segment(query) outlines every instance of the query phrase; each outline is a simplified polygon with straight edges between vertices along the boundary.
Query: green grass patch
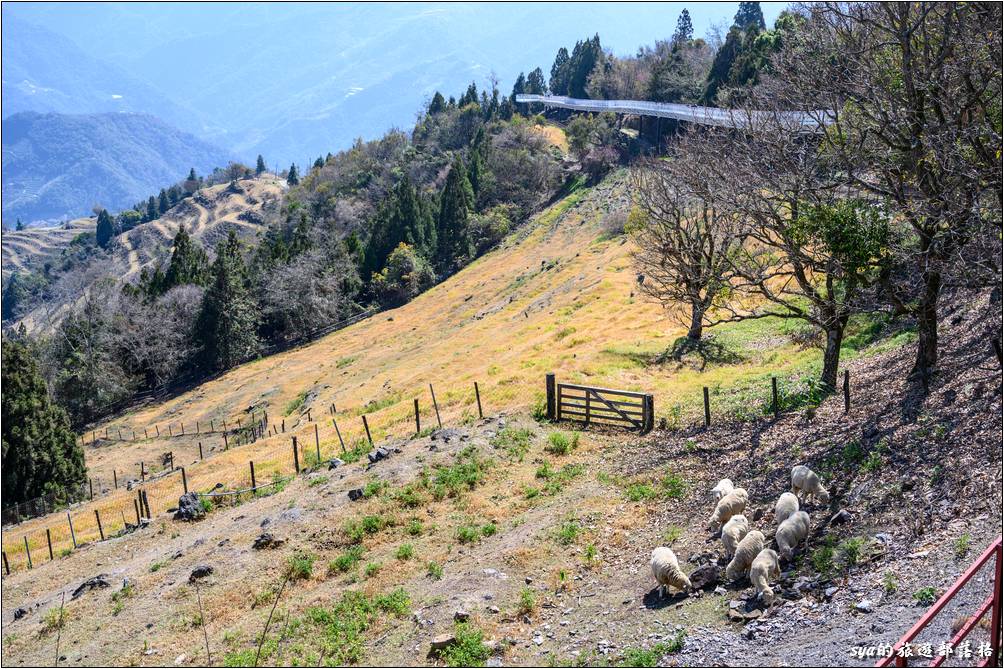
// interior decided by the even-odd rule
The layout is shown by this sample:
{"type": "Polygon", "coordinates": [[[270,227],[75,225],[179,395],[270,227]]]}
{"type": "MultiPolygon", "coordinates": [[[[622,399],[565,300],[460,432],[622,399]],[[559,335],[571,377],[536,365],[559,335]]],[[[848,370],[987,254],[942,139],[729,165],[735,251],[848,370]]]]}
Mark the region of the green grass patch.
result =
{"type": "Polygon", "coordinates": [[[297,552],[287,558],[286,571],[290,581],[304,580],[308,579],[312,576],[314,563],[316,562],[317,556],[309,553],[301,552],[297,552]]]}
{"type": "Polygon", "coordinates": [[[568,518],[560,524],[556,532],[556,539],[559,544],[567,546],[575,542],[584,529],[581,525],[575,518],[568,518]]]}
{"type": "Polygon", "coordinates": [[[579,440],[579,433],[573,432],[570,436],[567,432],[553,431],[548,436],[547,443],[544,448],[550,454],[563,456],[569,454],[578,446],[579,440]]]}
{"type": "Polygon", "coordinates": [[[306,633],[313,643],[320,643],[325,660],[335,666],[358,664],[363,661],[366,633],[382,614],[398,617],[406,615],[409,603],[408,595],[402,588],[373,598],[357,591],[344,592],[338,603],[331,608],[315,607],[308,609],[304,623],[315,631],[306,633]]]}
{"type": "Polygon", "coordinates": [[[457,623],[454,632],[455,643],[442,650],[439,654],[439,658],[449,667],[477,667],[484,666],[490,656],[490,649],[484,645],[484,635],[482,631],[470,623],[457,623]]]}
{"type": "Polygon", "coordinates": [[[283,416],[288,416],[290,415],[302,407],[309,392],[305,390],[299,393],[296,397],[286,404],[283,410],[283,416]]]}
{"type": "Polygon", "coordinates": [[[363,546],[357,545],[351,547],[329,563],[329,571],[343,573],[347,572],[358,564],[362,558],[364,551],[363,546]]]}
{"type": "Polygon", "coordinates": [[[665,655],[679,652],[684,646],[685,632],[681,631],[670,641],[657,644],[648,649],[638,648],[629,648],[624,651],[623,658],[619,666],[626,667],[657,667],[660,659],[665,655]]]}
{"type": "Polygon", "coordinates": [[[415,555],[414,546],[409,543],[400,545],[395,553],[396,560],[405,561],[412,559],[415,555]]]}
{"type": "Polygon", "coordinates": [[[494,448],[504,450],[511,460],[522,462],[530,447],[533,436],[532,431],[526,428],[505,427],[501,430],[491,439],[490,443],[494,448]]]}

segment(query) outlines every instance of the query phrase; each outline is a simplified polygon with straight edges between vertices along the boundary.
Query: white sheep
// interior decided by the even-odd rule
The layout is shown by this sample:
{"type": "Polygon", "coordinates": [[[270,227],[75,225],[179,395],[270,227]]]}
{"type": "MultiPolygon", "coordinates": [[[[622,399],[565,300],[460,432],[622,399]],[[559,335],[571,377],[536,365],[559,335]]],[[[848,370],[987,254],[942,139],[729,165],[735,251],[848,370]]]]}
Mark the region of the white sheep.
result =
{"type": "Polygon", "coordinates": [[[741,488],[736,488],[718,501],[714,511],[709,519],[709,529],[716,531],[733,516],[741,513],[745,510],[748,500],[748,495],[745,489],[741,488]]]}
{"type": "Polygon", "coordinates": [[[711,491],[712,501],[716,503],[735,489],[734,485],[730,479],[725,478],[719,481],[711,491]]]}
{"type": "Polygon", "coordinates": [[[803,465],[798,465],[793,468],[791,474],[791,492],[797,494],[802,493],[807,502],[809,499],[818,500],[825,504],[829,504],[829,494],[822,485],[817,474],[807,467],[803,465]]]}
{"type": "Polygon", "coordinates": [[[738,514],[731,517],[728,521],[722,528],[721,539],[726,551],[726,557],[731,559],[734,554],[739,543],[746,535],[749,531],[749,523],[743,514],[738,514]]]}
{"type": "Polygon", "coordinates": [[[784,492],[779,498],[775,506],[775,523],[779,525],[781,523],[794,513],[800,509],[800,504],[797,496],[789,492],[784,492]]]}
{"type": "Polygon", "coordinates": [[[780,576],[780,571],[777,553],[771,549],[762,549],[752,561],[749,572],[749,578],[762,602],[768,606],[774,602],[775,597],[773,589],[769,585],[770,581],[777,580],[780,576]]]}
{"type": "Polygon", "coordinates": [[[747,575],[749,569],[752,562],[765,546],[765,537],[759,530],[751,530],[738,544],[735,554],[726,569],[726,578],[730,581],[735,581],[747,575]]]}
{"type": "Polygon", "coordinates": [[[792,559],[795,547],[807,539],[810,526],[810,517],[805,511],[797,511],[779,525],[774,537],[781,556],[788,561],[792,559]]]}
{"type": "Polygon", "coordinates": [[[650,562],[653,574],[659,586],[659,596],[664,598],[667,587],[672,587],[678,590],[690,590],[692,586],[690,581],[686,574],[681,570],[675,553],[669,547],[658,547],[653,550],[650,562]]]}

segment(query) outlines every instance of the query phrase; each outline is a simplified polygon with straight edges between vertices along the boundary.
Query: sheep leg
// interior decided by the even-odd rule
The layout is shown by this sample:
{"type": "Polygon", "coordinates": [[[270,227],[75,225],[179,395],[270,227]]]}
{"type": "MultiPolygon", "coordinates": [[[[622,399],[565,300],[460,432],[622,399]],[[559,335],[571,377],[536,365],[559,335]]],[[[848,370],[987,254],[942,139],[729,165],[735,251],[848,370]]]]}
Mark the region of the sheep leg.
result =
{"type": "Polygon", "coordinates": [[[660,584],[658,588],[658,598],[661,599],[665,599],[667,590],[665,585],[664,584],[660,584]]]}

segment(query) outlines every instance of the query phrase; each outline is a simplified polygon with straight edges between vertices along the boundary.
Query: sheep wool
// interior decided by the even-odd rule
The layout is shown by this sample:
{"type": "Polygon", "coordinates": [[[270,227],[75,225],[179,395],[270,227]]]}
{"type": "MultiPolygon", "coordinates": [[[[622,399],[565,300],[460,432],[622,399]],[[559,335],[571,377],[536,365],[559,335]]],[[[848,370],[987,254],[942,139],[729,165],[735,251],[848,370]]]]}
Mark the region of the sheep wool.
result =
{"type": "Polygon", "coordinates": [[[736,581],[746,576],[753,560],[765,548],[765,537],[759,530],[752,530],[739,542],[734,556],[726,569],[726,579],[732,581],[736,581]]]}
{"type": "Polygon", "coordinates": [[[775,523],[779,525],[781,523],[794,513],[800,509],[800,505],[797,496],[789,492],[785,492],[779,498],[775,506],[775,523]]]}
{"type": "Polygon", "coordinates": [[[749,578],[762,602],[769,606],[775,601],[775,594],[769,584],[780,577],[780,571],[777,553],[771,549],[762,549],[752,561],[749,572],[749,578]]]}
{"type": "Polygon", "coordinates": [[[746,535],[749,531],[749,523],[743,514],[738,514],[731,517],[722,529],[721,539],[725,549],[726,557],[731,558],[734,554],[739,543],[746,535]]]}
{"type": "Polygon", "coordinates": [[[658,584],[660,597],[664,597],[668,587],[672,587],[678,590],[691,590],[691,583],[688,577],[681,570],[675,553],[669,547],[658,547],[653,550],[651,561],[651,566],[654,577],[658,584]]]}
{"type": "Polygon", "coordinates": [[[817,474],[807,467],[803,465],[798,465],[792,469],[791,492],[797,495],[801,494],[806,502],[810,499],[817,500],[825,504],[829,504],[829,493],[822,485],[817,474]]]}
{"type": "Polygon", "coordinates": [[[794,554],[794,548],[807,539],[810,526],[810,517],[805,511],[797,511],[780,524],[775,534],[775,539],[781,556],[786,560],[790,561],[794,554]]]}
{"type": "Polygon", "coordinates": [[[736,488],[724,497],[718,502],[714,511],[709,519],[709,528],[713,531],[717,530],[733,516],[741,513],[745,510],[748,500],[748,495],[745,489],[741,488],[736,488]]]}
{"type": "Polygon", "coordinates": [[[735,489],[731,479],[726,478],[719,481],[711,491],[712,501],[716,503],[735,489]]]}

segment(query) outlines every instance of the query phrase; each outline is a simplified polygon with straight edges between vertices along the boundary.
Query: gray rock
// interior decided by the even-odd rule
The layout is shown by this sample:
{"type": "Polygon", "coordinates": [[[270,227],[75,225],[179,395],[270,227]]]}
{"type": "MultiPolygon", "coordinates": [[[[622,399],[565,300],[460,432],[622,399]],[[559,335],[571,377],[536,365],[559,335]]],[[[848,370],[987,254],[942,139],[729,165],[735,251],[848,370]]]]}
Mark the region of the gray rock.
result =
{"type": "Polygon", "coordinates": [[[863,599],[853,606],[858,611],[865,613],[871,613],[874,609],[874,602],[869,599],[863,599]]]}
{"type": "Polygon", "coordinates": [[[392,453],[388,449],[381,447],[367,454],[368,459],[371,464],[375,463],[387,458],[392,453]]]}
{"type": "Polygon", "coordinates": [[[463,610],[456,610],[453,616],[453,620],[456,622],[467,622],[470,618],[470,614],[463,610]]]}
{"type": "Polygon", "coordinates": [[[719,583],[720,577],[719,570],[715,565],[707,564],[699,567],[692,572],[689,576],[692,585],[694,589],[701,590],[715,586],[719,583]]]}
{"type": "Polygon", "coordinates": [[[192,583],[207,577],[215,571],[211,565],[198,565],[191,573],[189,577],[189,582],[192,583]]]}
{"type": "Polygon", "coordinates": [[[200,519],[205,516],[205,512],[196,493],[190,492],[182,495],[179,499],[178,508],[174,515],[175,520],[193,521],[200,519]]]}
{"type": "Polygon", "coordinates": [[[107,574],[100,574],[83,582],[71,595],[71,600],[76,599],[86,592],[93,589],[110,587],[107,574]]]}
{"type": "Polygon", "coordinates": [[[832,586],[825,589],[824,594],[827,599],[831,598],[835,595],[838,590],[837,586],[832,586]]]}
{"type": "Polygon", "coordinates": [[[829,524],[832,525],[838,525],[847,523],[852,520],[852,514],[845,509],[841,509],[830,519],[829,524]]]}
{"type": "Polygon", "coordinates": [[[357,501],[365,496],[362,488],[356,488],[348,490],[348,496],[351,501],[357,501]]]}
{"type": "Polygon", "coordinates": [[[438,635],[431,640],[429,655],[436,655],[443,650],[457,643],[455,636],[449,633],[438,635]]]}
{"type": "Polygon", "coordinates": [[[345,464],[341,459],[337,458],[332,458],[329,462],[329,470],[337,469],[336,468],[345,464]]]}
{"type": "Polygon", "coordinates": [[[29,613],[28,609],[23,607],[19,607],[13,611],[13,620],[19,620],[25,616],[29,613]]]}
{"type": "Polygon", "coordinates": [[[285,540],[276,538],[270,533],[266,532],[259,535],[253,542],[253,548],[257,550],[279,547],[285,543],[285,540]]]}

